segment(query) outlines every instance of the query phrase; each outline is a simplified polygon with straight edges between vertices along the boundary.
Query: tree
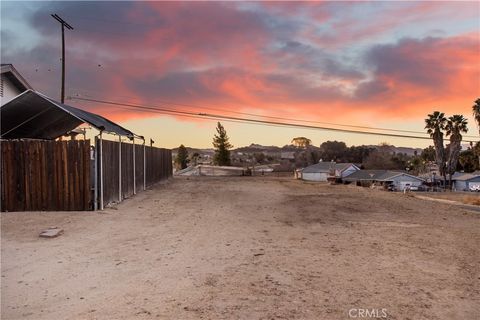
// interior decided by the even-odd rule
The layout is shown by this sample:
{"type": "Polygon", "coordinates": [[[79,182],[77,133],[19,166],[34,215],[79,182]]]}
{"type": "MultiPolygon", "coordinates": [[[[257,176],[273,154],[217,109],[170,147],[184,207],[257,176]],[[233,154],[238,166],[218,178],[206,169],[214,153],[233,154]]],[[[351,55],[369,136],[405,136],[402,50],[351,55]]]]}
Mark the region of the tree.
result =
{"type": "Polygon", "coordinates": [[[422,152],[420,156],[424,161],[431,161],[431,162],[435,161],[435,148],[432,146],[430,146],[422,150],[422,152]]]}
{"type": "MultiPolygon", "coordinates": [[[[475,101],[473,107],[472,105],[472,110],[474,118],[478,128],[480,134],[480,98],[475,101]]],[[[479,167],[480,165],[480,154],[478,153],[477,152],[479,167]]]]}
{"type": "Polygon", "coordinates": [[[192,160],[194,165],[196,166],[198,162],[198,159],[201,157],[199,153],[197,152],[196,152],[191,156],[191,160],[192,160]]]}
{"type": "Polygon", "coordinates": [[[425,164],[425,160],[418,156],[415,156],[406,162],[407,167],[409,172],[413,173],[414,175],[418,175],[421,173],[425,172],[426,168],[425,164]]]}
{"type": "Polygon", "coordinates": [[[435,156],[436,162],[438,166],[440,174],[444,180],[444,186],[446,183],[446,158],[444,145],[443,140],[444,132],[443,134],[447,120],[443,112],[436,111],[432,114],[429,114],[427,119],[425,121],[427,132],[433,140],[435,149],[435,156]]]}
{"type": "Polygon", "coordinates": [[[175,163],[177,166],[177,167],[179,170],[184,169],[187,167],[188,161],[188,152],[186,148],[183,144],[181,144],[178,149],[178,151],[177,155],[175,159],[175,163]]]}
{"type": "Polygon", "coordinates": [[[311,140],[305,137],[297,137],[292,139],[291,143],[297,147],[304,148],[306,148],[311,145],[311,140]]]}
{"type": "Polygon", "coordinates": [[[320,146],[321,156],[324,162],[325,161],[334,161],[339,162],[344,161],[344,158],[348,148],[347,147],[345,143],[340,141],[325,141],[327,142],[323,142],[320,146]]]}
{"type": "Polygon", "coordinates": [[[480,133],[480,98],[473,103],[475,103],[472,107],[473,116],[474,116],[476,122],[480,133]]]}
{"type": "Polygon", "coordinates": [[[214,135],[213,141],[213,145],[215,149],[214,163],[220,166],[229,166],[231,162],[230,157],[230,153],[229,149],[234,148],[229,142],[229,138],[227,135],[226,131],[219,121],[216,128],[217,134],[214,135]]]}
{"type": "Polygon", "coordinates": [[[467,133],[468,130],[467,125],[467,120],[461,115],[454,115],[448,118],[445,128],[446,132],[446,136],[450,136],[450,142],[448,150],[448,160],[446,166],[446,171],[449,176],[449,184],[451,188],[452,186],[451,181],[452,175],[455,172],[457,165],[461,149],[462,133],[467,133]]]}
{"type": "Polygon", "coordinates": [[[312,165],[318,163],[321,158],[320,153],[318,150],[316,150],[310,146],[305,150],[306,156],[306,158],[308,165],[312,165]]]}
{"type": "Polygon", "coordinates": [[[391,146],[384,144],[380,144],[374,151],[370,152],[365,160],[364,165],[366,169],[386,169],[384,170],[398,169],[397,165],[392,159],[392,155],[391,146]]]}
{"type": "Polygon", "coordinates": [[[473,149],[469,148],[470,149],[460,152],[459,158],[458,160],[459,164],[457,167],[458,170],[462,170],[465,172],[471,172],[475,171],[478,167],[478,164],[477,157],[474,152],[473,149]]]}
{"type": "Polygon", "coordinates": [[[375,148],[370,147],[361,145],[363,146],[352,146],[346,151],[345,160],[345,161],[354,163],[359,164],[363,164],[369,155],[369,154],[375,150],[375,148]]]}
{"type": "Polygon", "coordinates": [[[255,158],[256,163],[261,164],[263,164],[265,162],[265,158],[266,158],[264,153],[262,152],[256,152],[253,154],[254,160],[255,158]]]}

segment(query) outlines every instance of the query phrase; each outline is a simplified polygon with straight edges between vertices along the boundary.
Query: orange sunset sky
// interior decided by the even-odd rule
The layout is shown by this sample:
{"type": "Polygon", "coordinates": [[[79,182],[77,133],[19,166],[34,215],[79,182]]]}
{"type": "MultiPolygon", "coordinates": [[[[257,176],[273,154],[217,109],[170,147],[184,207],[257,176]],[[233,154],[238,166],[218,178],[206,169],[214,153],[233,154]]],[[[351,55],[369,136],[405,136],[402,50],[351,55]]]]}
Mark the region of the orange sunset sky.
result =
{"type": "MultiPolygon", "coordinates": [[[[35,89],[59,100],[61,59],[60,25],[49,15],[55,12],[75,28],[66,32],[66,91],[68,96],[153,106],[175,110],[219,114],[245,118],[268,119],[259,116],[277,117],[321,122],[308,124],[344,128],[333,123],[424,132],[424,117],[437,109],[449,115],[462,114],[469,119],[469,136],[478,141],[478,130],[471,115],[471,107],[480,94],[480,2],[383,1],[327,2],[2,2],[1,7],[1,63],[12,63],[35,89]]],[[[210,147],[217,121],[169,115],[73,99],[65,103],[101,114],[139,134],[156,141],[156,146],[175,147],[182,143],[194,147],[210,147]]],[[[343,140],[349,145],[389,143],[399,146],[426,147],[431,141],[237,123],[222,121],[235,147],[256,143],[281,146],[289,143],[294,136],[307,136],[317,146],[327,140],[343,140]]]]}

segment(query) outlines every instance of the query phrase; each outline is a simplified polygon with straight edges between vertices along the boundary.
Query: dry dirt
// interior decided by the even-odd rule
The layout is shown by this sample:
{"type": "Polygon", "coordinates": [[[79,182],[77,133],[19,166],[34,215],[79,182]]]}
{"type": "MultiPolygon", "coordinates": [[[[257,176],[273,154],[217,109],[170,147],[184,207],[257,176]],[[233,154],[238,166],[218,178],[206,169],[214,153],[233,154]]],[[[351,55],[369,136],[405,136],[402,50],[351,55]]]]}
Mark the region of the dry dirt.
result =
{"type": "Polygon", "coordinates": [[[435,199],[446,200],[451,201],[455,201],[461,204],[467,204],[480,206],[480,193],[476,192],[452,192],[446,191],[448,192],[419,192],[416,194],[423,196],[429,197],[435,199]]]}
{"type": "Polygon", "coordinates": [[[407,195],[346,186],[307,183],[285,178],[242,177],[234,178],[178,178],[140,194],[103,213],[86,212],[40,212],[2,213],[1,230],[1,319],[354,319],[348,315],[358,316],[358,309],[376,309],[378,317],[385,311],[388,319],[480,319],[480,214],[457,206],[417,199],[407,195]],[[65,230],[64,234],[54,239],[38,238],[39,231],[55,225],[65,230]]]}

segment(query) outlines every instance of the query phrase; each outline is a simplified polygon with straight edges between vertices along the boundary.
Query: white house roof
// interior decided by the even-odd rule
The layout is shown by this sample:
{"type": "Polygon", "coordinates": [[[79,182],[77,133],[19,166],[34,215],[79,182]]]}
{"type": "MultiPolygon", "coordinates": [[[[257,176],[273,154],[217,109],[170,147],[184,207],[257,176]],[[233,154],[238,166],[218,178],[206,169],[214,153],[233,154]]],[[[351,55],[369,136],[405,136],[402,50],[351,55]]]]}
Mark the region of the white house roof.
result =
{"type": "Polygon", "coordinates": [[[33,89],[32,87],[21,75],[14,67],[12,64],[1,64],[1,75],[6,77],[22,92],[29,89],[33,89]]]}
{"type": "Polygon", "coordinates": [[[395,178],[399,176],[406,176],[412,179],[416,180],[425,181],[425,180],[419,177],[414,176],[402,171],[378,170],[360,170],[353,173],[344,179],[346,181],[380,181],[384,182],[391,181],[395,178]]]}
{"type": "Polygon", "coordinates": [[[352,163],[344,163],[324,162],[320,162],[318,163],[307,167],[302,170],[303,173],[327,173],[331,171],[329,170],[335,169],[335,171],[343,172],[344,171],[352,166],[354,166],[358,171],[359,169],[357,166],[352,163]]]}
{"type": "Polygon", "coordinates": [[[452,176],[452,180],[461,181],[467,181],[472,180],[476,178],[480,178],[480,175],[470,174],[471,173],[466,173],[464,174],[455,176],[452,176]]]}

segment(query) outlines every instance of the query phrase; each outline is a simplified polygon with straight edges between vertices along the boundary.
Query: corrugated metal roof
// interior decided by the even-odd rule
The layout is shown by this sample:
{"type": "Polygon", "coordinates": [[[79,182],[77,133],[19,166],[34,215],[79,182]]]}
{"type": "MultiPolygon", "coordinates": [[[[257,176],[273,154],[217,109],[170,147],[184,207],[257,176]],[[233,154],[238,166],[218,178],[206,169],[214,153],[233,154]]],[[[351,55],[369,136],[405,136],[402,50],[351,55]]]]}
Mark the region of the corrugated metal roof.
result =
{"type": "Polygon", "coordinates": [[[67,133],[83,123],[87,123],[99,130],[124,136],[131,137],[136,136],[132,132],[113,122],[99,115],[58,102],[38,92],[31,90],[27,90],[4,105],[0,108],[1,126],[1,137],[4,139],[18,139],[22,138],[43,139],[55,139],[67,133]]]}

